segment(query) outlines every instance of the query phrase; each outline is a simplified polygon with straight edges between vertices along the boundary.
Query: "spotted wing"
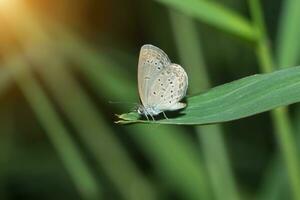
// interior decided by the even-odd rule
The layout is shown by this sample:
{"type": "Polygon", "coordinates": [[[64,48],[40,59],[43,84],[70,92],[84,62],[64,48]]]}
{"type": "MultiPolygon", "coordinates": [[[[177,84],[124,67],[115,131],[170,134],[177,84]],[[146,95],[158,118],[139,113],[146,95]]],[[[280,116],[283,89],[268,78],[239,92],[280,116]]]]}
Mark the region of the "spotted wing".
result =
{"type": "Polygon", "coordinates": [[[179,65],[175,64],[171,64],[163,69],[160,73],[156,78],[150,89],[149,94],[149,105],[154,107],[160,111],[173,110],[177,110],[185,107],[184,103],[178,102],[184,97],[185,97],[188,85],[188,77],[184,69],[179,65]]]}
{"type": "Polygon", "coordinates": [[[138,88],[141,101],[144,106],[150,105],[149,104],[149,94],[150,88],[154,81],[158,76],[163,69],[167,66],[170,65],[170,61],[167,55],[167,54],[157,47],[148,44],[142,46],[140,51],[138,67],[138,88]]]}

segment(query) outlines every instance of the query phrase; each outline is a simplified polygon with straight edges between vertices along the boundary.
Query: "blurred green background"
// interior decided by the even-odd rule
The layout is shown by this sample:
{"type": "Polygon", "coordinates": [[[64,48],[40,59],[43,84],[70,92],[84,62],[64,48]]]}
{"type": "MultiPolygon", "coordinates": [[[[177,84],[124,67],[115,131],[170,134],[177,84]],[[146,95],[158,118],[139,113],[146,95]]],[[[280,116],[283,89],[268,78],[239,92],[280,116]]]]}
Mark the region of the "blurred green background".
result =
{"type": "Polygon", "coordinates": [[[174,199],[183,200],[209,199],[223,200],[264,199],[300,199],[300,180],[298,144],[300,111],[297,105],[218,125],[200,126],[130,125],[126,126],[115,124],[116,113],[130,112],[139,103],[136,78],[139,49],[144,44],[153,44],[164,50],[173,62],[181,64],[189,75],[189,95],[205,91],[212,87],[250,75],[298,65],[300,48],[300,2],[296,0],[268,0],[264,1],[214,0],[115,0],[109,1],[51,0],[0,0],[0,192],[0,199],[120,199],[131,200],[174,199]]]}

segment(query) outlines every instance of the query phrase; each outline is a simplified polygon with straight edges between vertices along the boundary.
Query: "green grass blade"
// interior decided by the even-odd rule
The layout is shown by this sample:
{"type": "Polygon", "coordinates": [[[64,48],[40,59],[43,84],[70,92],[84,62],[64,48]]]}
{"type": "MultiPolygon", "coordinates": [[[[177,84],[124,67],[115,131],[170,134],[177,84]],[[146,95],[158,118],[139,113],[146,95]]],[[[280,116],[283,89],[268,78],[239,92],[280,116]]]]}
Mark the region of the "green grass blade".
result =
{"type": "Polygon", "coordinates": [[[256,31],[248,20],[233,11],[232,11],[217,3],[211,1],[197,0],[184,0],[186,1],[178,0],[155,0],[171,8],[175,8],[176,10],[180,11],[185,14],[192,17],[212,26],[224,31],[252,41],[256,41],[256,31]]]}
{"type": "Polygon", "coordinates": [[[281,3],[283,3],[279,26],[278,29],[277,45],[276,45],[277,53],[278,67],[284,67],[293,66],[297,65],[299,61],[300,43],[299,39],[300,31],[300,1],[294,0],[286,0],[281,3]]]}
{"type": "MultiPolygon", "coordinates": [[[[231,170],[223,136],[223,133],[221,127],[217,125],[213,125],[209,126],[195,127],[204,153],[205,162],[216,199],[225,200],[223,199],[234,200],[239,200],[239,195],[234,180],[233,174],[231,170]]],[[[190,18],[176,12],[170,10],[169,12],[175,38],[179,53],[179,57],[189,76],[189,92],[195,93],[202,91],[210,87],[210,83],[202,54],[201,45],[201,40],[194,23],[190,18]]]]}
{"type": "Polygon", "coordinates": [[[151,123],[172,124],[193,125],[198,124],[198,125],[224,122],[242,118],[270,110],[280,106],[292,104],[300,101],[300,88],[300,67],[294,67],[276,71],[271,73],[249,76],[214,88],[205,93],[186,98],[188,106],[183,110],[174,118],[152,121],[143,120],[139,119],[137,114],[133,113],[129,114],[123,114],[119,116],[121,119],[120,123],[131,123],[138,122],[151,123]]]}
{"type": "MultiPolygon", "coordinates": [[[[37,82],[33,77],[29,71],[23,70],[23,72],[18,74],[15,78],[18,84],[36,115],[41,124],[45,129],[48,136],[58,154],[70,175],[80,194],[83,199],[91,200],[92,199],[101,199],[100,192],[100,188],[96,180],[93,176],[88,167],[85,163],[81,154],[78,150],[72,138],[70,137],[68,132],[65,128],[61,121],[60,117],[57,115],[48,99],[37,82]]],[[[6,67],[13,67],[21,65],[22,66],[28,65],[20,60],[11,60],[6,62],[6,67]]],[[[30,70],[28,66],[27,69],[30,70]]]]}

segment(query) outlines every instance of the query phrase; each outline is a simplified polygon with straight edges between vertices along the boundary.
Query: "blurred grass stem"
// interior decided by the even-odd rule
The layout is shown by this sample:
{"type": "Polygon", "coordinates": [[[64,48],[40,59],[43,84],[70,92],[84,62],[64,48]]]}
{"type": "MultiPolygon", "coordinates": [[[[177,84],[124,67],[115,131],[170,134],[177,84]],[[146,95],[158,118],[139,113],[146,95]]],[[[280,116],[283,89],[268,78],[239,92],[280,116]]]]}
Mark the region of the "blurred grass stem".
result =
{"type": "MultiPolygon", "coordinates": [[[[293,133],[292,127],[288,115],[286,108],[279,108],[271,112],[276,135],[279,144],[282,151],[283,158],[284,158],[289,179],[289,182],[294,199],[300,200],[300,176],[299,157],[297,156],[297,152],[295,140],[293,133]]],[[[265,26],[263,19],[263,15],[261,7],[259,0],[249,0],[249,5],[252,17],[253,17],[253,22],[256,26],[259,37],[257,43],[256,53],[260,64],[261,71],[265,73],[273,71],[275,67],[274,60],[272,56],[268,38],[265,26]]]]}
{"type": "Polygon", "coordinates": [[[18,65],[22,65],[28,69],[22,71],[22,73],[16,74],[15,79],[24,94],[24,95],[37,117],[37,118],[47,133],[49,138],[62,161],[80,194],[81,198],[87,200],[92,200],[101,199],[100,187],[90,170],[86,164],[81,154],[78,150],[76,145],[71,137],[69,133],[61,122],[62,121],[56,112],[45,94],[39,84],[34,78],[31,74],[29,65],[17,58],[12,59],[7,61],[7,67],[14,67],[18,65]]]}

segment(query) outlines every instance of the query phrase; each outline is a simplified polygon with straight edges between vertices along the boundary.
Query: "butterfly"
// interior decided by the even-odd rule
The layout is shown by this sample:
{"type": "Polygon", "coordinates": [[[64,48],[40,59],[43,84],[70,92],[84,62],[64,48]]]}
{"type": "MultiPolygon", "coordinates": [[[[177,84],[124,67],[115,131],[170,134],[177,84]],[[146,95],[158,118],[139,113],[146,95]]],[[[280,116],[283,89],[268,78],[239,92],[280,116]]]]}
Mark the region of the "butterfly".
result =
{"type": "Polygon", "coordinates": [[[178,101],[185,97],[188,86],[188,78],[187,74],[183,68],[179,65],[171,62],[167,55],[164,51],[157,47],[149,44],[142,45],[139,56],[138,69],[138,88],[141,104],[138,108],[137,111],[140,115],[144,115],[148,120],[148,115],[154,120],[153,116],[163,113],[166,119],[167,118],[164,111],[172,111],[184,108],[186,104],[178,101]]]}

